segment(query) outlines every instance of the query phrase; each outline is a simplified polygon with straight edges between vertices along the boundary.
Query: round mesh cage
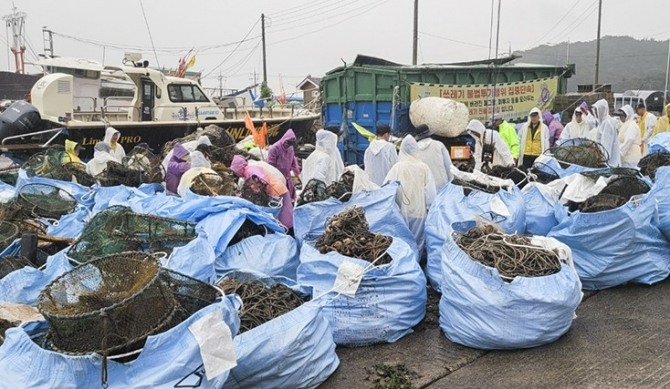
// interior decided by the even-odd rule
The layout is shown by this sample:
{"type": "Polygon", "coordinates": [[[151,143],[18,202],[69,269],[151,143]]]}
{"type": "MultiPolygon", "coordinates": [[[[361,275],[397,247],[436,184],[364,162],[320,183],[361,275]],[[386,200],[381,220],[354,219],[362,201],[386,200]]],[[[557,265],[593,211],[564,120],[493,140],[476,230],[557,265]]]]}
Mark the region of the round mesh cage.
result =
{"type": "Polygon", "coordinates": [[[627,201],[631,199],[634,196],[647,193],[651,189],[648,184],[641,179],[636,177],[626,176],[620,176],[609,181],[607,185],[600,193],[603,194],[610,194],[622,197],[627,201]]]}
{"type": "Polygon", "coordinates": [[[530,174],[534,181],[544,184],[547,184],[553,181],[560,179],[559,174],[552,168],[546,164],[539,162],[535,162],[530,170],[530,174]]]}
{"type": "Polygon", "coordinates": [[[13,223],[5,221],[0,221],[0,251],[4,250],[7,247],[18,237],[19,233],[19,227],[13,223]]]}
{"type": "Polygon", "coordinates": [[[327,188],[324,182],[316,179],[310,179],[302,190],[298,198],[297,202],[297,206],[306,204],[325,200],[329,197],[326,191],[327,188]]]}
{"type": "Polygon", "coordinates": [[[454,177],[451,183],[460,186],[464,188],[464,193],[467,197],[472,191],[479,191],[491,194],[497,193],[501,190],[500,186],[489,185],[475,180],[470,180],[462,179],[454,177]]]}
{"type": "Polygon", "coordinates": [[[582,175],[596,179],[599,177],[626,176],[635,177],[641,177],[640,171],[636,169],[632,168],[618,167],[611,167],[609,168],[599,169],[581,173],[582,175]]]}
{"type": "Polygon", "coordinates": [[[326,194],[328,197],[332,197],[342,201],[348,201],[351,197],[353,190],[353,185],[355,176],[353,172],[348,171],[343,173],[338,181],[333,183],[326,188],[326,194]]]}
{"type": "Polygon", "coordinates": [[[24,213],[33,214],[37,216],[57,219],[64,215],[73,211],[77,205],[77,201],[71,194],[64,190],[48,184],[36,183],[23,185],[19,190],[17,200],[23,209],[24,213]]]}
{"type": "Polygon", "coordinates": [[[18,174],[20,166],[16,165],[13,165],[5,168],[0,169],[0,181],[15,187],[18,178],[18,174]]]}
{"type": "Polygon", "coordinates": [[[223,175],[209,172],[211,173],[202,173],[195,177],[191,183],[190,190],[197,194],[207,196],[235,196],[237,189],[234,178],[227,174],[223,175]]]}
{"type": "Polygon", "coordinates": [[[495,165],[491,169],[488,175],[504,179],[509,179],[513,181],[516,185],[520,185],[528,180],[528,175],[516,167],[512,166],[512,167],[507,166],[495,165]]]}
{"type": "Polygon", "coordinates": [[[588,167],[598,168],[599,167],[606,167],[609,156],[607,152],[601,144],[587,139],[571,139],[562,143],[558,146],[549,149],[544,153],[555,157],[564,168],[568,164],[573,164],[588,167]]]}
{"type": "Polygon", "coordinates": [[[26,257],[5,256],[0,258],[0,279],[17,270],[21,269],[25,267],[35,267],[26,257]]]}
{"type": "Polygon", "coordinates": [[[587,213],[591,213],[604,211],[618,208],[623,205],[627,203],[628,200],[624,197],[612,194],[603,193],[599,193],[586,199],[583,203],[579,204],[578,208],[580,212],[587,213]]]}
{"type": "Polygon", "coordinates": [[[213,303],[220,295],[219,290],[208,284],[191,277],[162,267],[160,274],[161,280],[173,294],[179,305],[187,316],[189,316],[201,309],[213,303]]]}
{"type": "Polygon", "coordinates": [[[96,183],[95,178],[86,172],[86,165],[82,163],[76,162],[68,162],[63,165],[64,170],[73,177],[76,182],[84,186],[91,186],[96,183]]]}
{"type": "Polygon", "coordinates": [[[163,326],[173,317],[178,305],[173,295],[161,280],[159,262],[155,257],[142,253],[120,253],[99,258],[76,268],[56,279],[41,292],[38,299],[38,309],[49,323],[49,341],[54,349],[64,352],[76,354],[97,353],[104,355],[137,343],[163,326]]]}
{"type": "Polygon", "coordinates": [[[639,161],[638,166],[642,174],[649,177],[655,182],[656,171],[661,167],[666,166],[670,166],[670,153],[662,152],[656,152],[645,156],[639,161]]]}
{"type": "Polygon", "coordinates": [[[70,180],[71,178],[67,172],[63,168],[63,158],[65,155],[64,147],[60,145],[56,145],[43,152],[31,156],[22,166],[28,177],[39,176],[62,180],[70,180]]]}

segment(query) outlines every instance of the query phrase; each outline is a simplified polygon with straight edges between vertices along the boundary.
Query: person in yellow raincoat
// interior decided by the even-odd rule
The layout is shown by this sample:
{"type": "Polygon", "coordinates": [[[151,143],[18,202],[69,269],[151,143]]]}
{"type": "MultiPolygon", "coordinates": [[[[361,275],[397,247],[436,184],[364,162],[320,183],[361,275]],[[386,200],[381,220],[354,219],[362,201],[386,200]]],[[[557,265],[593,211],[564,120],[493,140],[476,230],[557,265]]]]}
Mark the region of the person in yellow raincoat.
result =
{"type": "Polygon", "coordinates": [[[65,143],[65,154],[62,159],[62,164],[71,163],[83,163],[78,156],[80,151],[84,149],[78,142],[72,141],[66,138],[65,143]]]}
{"type": "Polygon", "coordinates": [[[665,115],[660,117],[659,118],[652,134],[652,136],[654,136],[660,133],[665,132],[670,132],[670,104],[665,105],[665,115]]]}

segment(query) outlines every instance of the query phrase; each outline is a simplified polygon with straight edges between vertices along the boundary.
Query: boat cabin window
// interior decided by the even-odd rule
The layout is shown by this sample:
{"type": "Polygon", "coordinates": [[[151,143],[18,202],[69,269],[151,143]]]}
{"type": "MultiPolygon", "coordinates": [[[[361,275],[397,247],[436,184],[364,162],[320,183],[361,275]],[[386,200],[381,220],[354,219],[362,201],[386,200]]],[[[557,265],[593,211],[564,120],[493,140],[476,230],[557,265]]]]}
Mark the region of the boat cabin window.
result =
{"type": "Polygon", "coordinates": [[[48,66],[46,70],[50,73],[62,73],[72,75],[79,78],[96,79],[100,78],[100,71],[81,69],[61,67],[48,66]]]}
{"type": "Polygon", "coordinates": [[[197,85],[187,84],[169,84],[168,87],[168,92],[171,102],[209,102],[209,99],[207,97],[197,85]]]}

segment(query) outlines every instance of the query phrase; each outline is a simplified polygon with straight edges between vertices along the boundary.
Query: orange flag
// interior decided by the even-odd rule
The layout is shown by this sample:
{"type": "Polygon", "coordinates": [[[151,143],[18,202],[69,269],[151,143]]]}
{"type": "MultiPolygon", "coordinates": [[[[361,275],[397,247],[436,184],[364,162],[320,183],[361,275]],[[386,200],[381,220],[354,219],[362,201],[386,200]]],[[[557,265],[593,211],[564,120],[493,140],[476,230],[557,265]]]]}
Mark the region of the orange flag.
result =
{"type": "Polygon", "coordinates": [[[267,125],[264,121],[262,129],[260,131],[256,129],[254,124],[248,111],[246,111],[244,120],[245,126],[251,133],[253,137],[255,144],[260,148],[265,148],[267,143],[266,141],[267,133],[267,125]]]}
{"type": "Polygon", "coordinates": [[[267,134],[268,130],[266,121],[265,123],[264,121],[261,129],[257,141],[255,137],[255,143],[261,148],[265,148],[267,145],[267,134]]]}

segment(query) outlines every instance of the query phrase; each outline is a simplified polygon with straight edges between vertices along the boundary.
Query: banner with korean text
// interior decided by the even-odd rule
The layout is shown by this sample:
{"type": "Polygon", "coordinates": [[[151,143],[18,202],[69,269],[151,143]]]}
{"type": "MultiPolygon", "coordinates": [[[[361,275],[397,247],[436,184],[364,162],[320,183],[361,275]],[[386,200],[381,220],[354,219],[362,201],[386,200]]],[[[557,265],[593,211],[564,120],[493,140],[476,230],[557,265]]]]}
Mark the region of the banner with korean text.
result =
{"type": "Polygon", "coordinates": [[[410,83],[410,97],[412,101],[418,98],[432,96],[447,98],[461,102],[468,107],[471,119],[477,119],[484,122],[490,121],[494,113],[499,113],[505,120],[516,120],[526,117],[532,108],[536,107],[541,110],[552,109],[554,100],[558,90],[558,77],[528,81],[507,83],[500,83],[496,85],[450,85],[415,83],[410,83]],[[496,95],[495,102],[492,96],[496,95]]]}

